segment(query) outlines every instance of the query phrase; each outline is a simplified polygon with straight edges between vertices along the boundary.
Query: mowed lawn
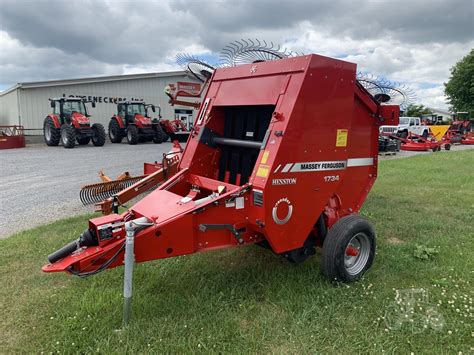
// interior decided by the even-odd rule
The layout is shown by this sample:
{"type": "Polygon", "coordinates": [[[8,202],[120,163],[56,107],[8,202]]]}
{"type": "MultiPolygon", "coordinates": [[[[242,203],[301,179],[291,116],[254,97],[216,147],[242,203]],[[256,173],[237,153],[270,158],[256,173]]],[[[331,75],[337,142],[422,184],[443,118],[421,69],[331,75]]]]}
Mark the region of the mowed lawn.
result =
{"type": "Polygon", "coordinates": [[[268,251],[255,246],[206,253],[136,265],[135,269],[133,311],[130,327],[122,331],[122,267],[85,279],[74,278],[63,274],[43,274],[40,270],[48,254],[78,236],[87,225],[88,216],[75,217],[31,230],[0,241],[0,353],[39,353],[43,352],[90,353],[195,353],[366,353],[473,353],[474,233],[474,151],[444,152],[380,163],[379,178],[361,212],[375,225],[378,235],[377,255],[373,267],[360,282],[349,285],[333,285],[320,274],[320,252],[302,265],[293,265],[268,251]]]}

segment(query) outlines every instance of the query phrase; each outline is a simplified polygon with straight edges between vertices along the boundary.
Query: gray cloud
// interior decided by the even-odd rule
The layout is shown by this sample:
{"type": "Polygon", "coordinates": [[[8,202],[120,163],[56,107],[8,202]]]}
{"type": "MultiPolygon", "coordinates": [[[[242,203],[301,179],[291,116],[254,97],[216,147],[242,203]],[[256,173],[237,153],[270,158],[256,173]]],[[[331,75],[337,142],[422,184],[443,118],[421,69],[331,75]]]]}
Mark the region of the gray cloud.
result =
{"type": "Polygon", "coordinates": [[[406,0],[390,1],[298,0],[292,1],[224,0],[220,1],[176,0],[147,1],[143,0],[68,0],[0,0],[0,88],[16,82],[114,74],[172,67],[175,53],[180,51],[216,53],[226,44],[239,38],[259,38],[288,45],[291,49],[341,57],[358,63],[361,68],[402,79],[409,78],[418,84],[423,82],[439,84],[448,77],[450,66],[471,48],[474,37],[474,2],[462,0],[440,1],[406,0]],[[434,61],[429,55],[440,57],[434,61]]]}

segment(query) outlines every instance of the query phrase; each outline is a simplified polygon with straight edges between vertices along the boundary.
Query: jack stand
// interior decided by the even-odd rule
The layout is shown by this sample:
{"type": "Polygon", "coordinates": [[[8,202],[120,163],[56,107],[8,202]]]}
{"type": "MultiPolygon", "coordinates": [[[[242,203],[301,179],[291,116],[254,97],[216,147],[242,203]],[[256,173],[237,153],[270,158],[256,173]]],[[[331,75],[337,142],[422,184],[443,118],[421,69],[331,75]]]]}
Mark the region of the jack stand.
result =
{"type": "Polygon", "coordinates": [[[134,252],[134,242],[135,234],[140,228],[154,225],[145,216],[125,223],[126,236],[124,262],[124,297],[123,320],[123,328],[127,327],[129,323],[131,310],[132,291],[133,279],[133,272],[135,259],[134,252]]]}

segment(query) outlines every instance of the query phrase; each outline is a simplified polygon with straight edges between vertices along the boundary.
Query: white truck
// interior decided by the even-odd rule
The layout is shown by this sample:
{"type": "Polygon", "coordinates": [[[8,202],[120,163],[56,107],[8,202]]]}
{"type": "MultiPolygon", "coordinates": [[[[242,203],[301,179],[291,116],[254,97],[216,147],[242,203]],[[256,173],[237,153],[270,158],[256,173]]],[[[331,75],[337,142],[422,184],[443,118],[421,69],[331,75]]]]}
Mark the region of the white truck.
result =
{"type": "Polygon", "coordinates": [[[397,126],[385,125],[380,126],[379,131],[380,135],[384,136],[395,135],[402,138],[406,138],[409,132],[422,136],[426,138],[429,134],[429,127],[421,123],[421,119],[417,117],[399,117],[399,123],[397,126]]]}

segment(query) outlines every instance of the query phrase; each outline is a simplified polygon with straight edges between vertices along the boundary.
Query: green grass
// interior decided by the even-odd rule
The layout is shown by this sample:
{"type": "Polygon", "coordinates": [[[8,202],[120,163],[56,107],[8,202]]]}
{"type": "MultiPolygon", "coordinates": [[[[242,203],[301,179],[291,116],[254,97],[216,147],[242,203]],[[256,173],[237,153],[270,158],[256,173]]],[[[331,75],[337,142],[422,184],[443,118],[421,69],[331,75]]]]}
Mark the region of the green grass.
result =
{"type": "Polygon", "coordinates": [[[265,250],[253,246],[206,253],[136,265],[132,321],[127,331],[119,331],[122,319],[122,268],[110,270],[88,279],[80,279],[61,274],[43,274],[40,270],[47,254],[74,238],[85,228],[88,216],[75,217],[21,233],[0,242],[0,352],[132,353],[247,352],[282,353],[382,353],[468,353],[473,351],[472,345],[474,261],[474,151],[431,154],[407,159],[381,162],[378,180],[361,212],[374,223],[378,233],[378,248],[375,263],[362,281],[349,285],[336,286],[324,280],[319,267],[320,253],[304,264],[295,266],[265,250]],[[412,301],[416,306],[406,322],[398,323],[399,307],[395,302],[396,290],[408,290],[412,288],[425,291],[416,294],[412,301]],[[430,255],[427,261],[418,256],[425,252],[430,255]]]}

